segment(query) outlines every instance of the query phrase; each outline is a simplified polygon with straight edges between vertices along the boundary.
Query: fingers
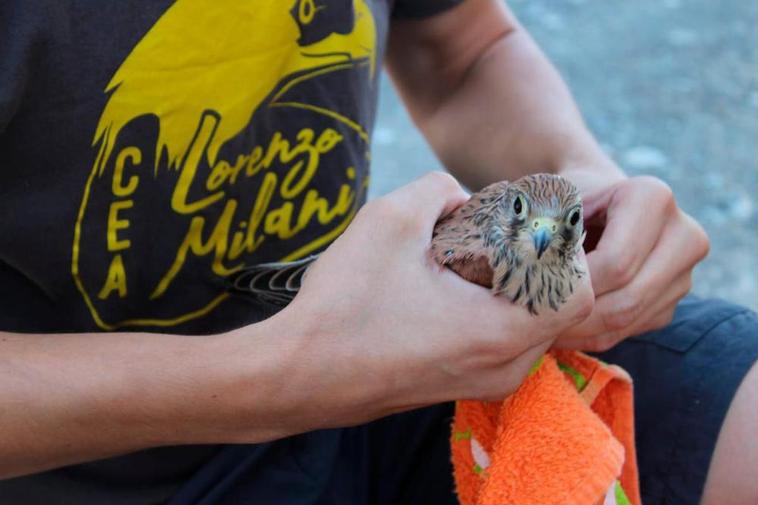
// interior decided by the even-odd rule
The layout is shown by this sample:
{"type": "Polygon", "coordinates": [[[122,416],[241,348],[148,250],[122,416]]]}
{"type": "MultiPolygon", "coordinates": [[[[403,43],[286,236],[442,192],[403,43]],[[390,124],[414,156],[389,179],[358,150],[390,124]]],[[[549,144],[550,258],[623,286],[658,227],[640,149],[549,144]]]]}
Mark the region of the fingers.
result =
{"type": "Polygon", "coordinates": [[[628,337],[638,335],[660,329],[671,323],[678,301],[688,293],[691,287],[691,279],[689,275],[684,275],[671,286],[668,292],[661,295],[659,302],[654,306],[649,307],[642,315],[629,326],[607,330],[601,334],[585,337],[577,347],[578,349],[600,352],[610,349],[628,337]]]}
{"type": "Polygon", "coordinates": [[[530,371],[550,347],[552,339],[536,345],[528,349],[505,365],[498,366],[489,373],[482,374],[479,378],[482,383],[475,388],[479,393],[476,399],[488,401],[499,401],[516,391],[530,371]]]}
{"type": "Polygon", "coordinates": [[[672,318],[676,304],[690,290],[692,269],[708,252],[708,240],[702,228],[691,218],[677,208],[669,189],[652,178],[639,178],[621,183],[602,205],[607,205],[607,223],[597,249],[587,255],[597,298],[593,312],[587,320],[562,334],[556,346],[596,351],[608,349],[626,337],[659,328],[672,318]]]}
{"type": "MultiPolygon", "coordinates": [[[[509,305],[508,323],[510,339],[503,339],[497,349],[502,360],[500,364],[493,367],[491,372],[480,375],[481,383],[475,389],[481,393],[477,398],[491,401],[500,400],[516,390],[535,363],[553,344],[557,336],[570,327],[584,320],[592,311],[594,296],[591,286],[591,280],[587,274],[575,288],[574,292],[558,312],[550,311],[535,317],[521,307],[514,306],[506,300],[496,299],[509,305]]],[[[586,268],[583,255],[581,260],[586,268]]]]}
{"type": "MultiPolygon", "coordinates": [[[[491,334],[503,336],[492,343],[491,352],[498,354],[502,359],[511,359],[528,348],[548,340],[553,340],[586,319],[593,311],[595,297],[592,290],[590,277],[587,273],[574,285],[573,292],[557,312],[547,308],[536,317],[523,307],[514,304],[508,299],[501,297],[494,297],[489,294],[476,304],[477,312],[472,319],[481,322],[477,324],[489,324],[497,326],[491,334]]],[[[585,257],[582,253],[578,259],[582,268],[587,269],[585,257]]]]}
{"type": "Polygon", "coordinates": [[[692,268],[708,253],[708,240],[702,228],[691,218],[677,209],[664,227],[660,239],[633,280],[621,289],[602,295],[596,300],[595,309],[588,319],[561,336],[558,346],[598,351],[607,349],[629,336],[660,328],[667,316],[671,316],[678,301],[688,293],[692,284],[692,268]]]}
{"type": "Polygon", "coordinates": [[[380,213],[383,221],[398,226],[409,234],[418,237],[425,245],[431,236],[434,226],[439,219],[467,201],[469,196],[451,175],[441,172],[430,172],[416,180],[381,198],[374,201],[371,205],[376,212],[380,213]]]}
{"type": "Polygon", "coordinates": [[[595,250],[590,253],[588,258],[593,280],[593,287],[597,296],[617,290],[628,284],[638,273],[661,235],[662,227],[667,223],[669,215],[676,209],[670,188],[658,179],[647,177],[637,177],[622,184],[610,187],[607,194],[607,205],[605,230],[595,250]]]}

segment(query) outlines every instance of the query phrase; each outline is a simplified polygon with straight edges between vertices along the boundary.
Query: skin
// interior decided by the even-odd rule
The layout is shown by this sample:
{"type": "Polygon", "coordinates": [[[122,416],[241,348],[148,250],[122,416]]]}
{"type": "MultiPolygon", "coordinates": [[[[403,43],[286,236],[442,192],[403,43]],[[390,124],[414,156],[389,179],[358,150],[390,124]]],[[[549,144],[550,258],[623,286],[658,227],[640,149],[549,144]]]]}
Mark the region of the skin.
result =
{"type": "Polygon", "coordinates": [[[750,503],[758,503],[758,481],[755,477],[755,470],[758,466],[758,454],[752,441],[758,440],[758,400],[758,365],[754,365],[739,388],[728,413],[718,440],[706,483],[702,505],[742,505],[750,503]]]}
{"type": "Polygon", "coordinates": [[[197,339],[143,334],[83,334],[63,336],[0,334],[0,405],[15,405],[0,417],[0,477],[8,477],[148,447],[180,443],[257,442],[317,428],[350,425],[401,410],[455,398],[503,397],[516,387],[533,362],[560,336],[562,346],[602,349],[628,335],[667,322],[676,302],[688,288],[692,267],[707,253],[708,241],[701,229],[678,208],[666,185],[650,178],[628,178],[602,151],[587,130],[562,80],[510,13],[496,0],[469,0],[451,11],[425,20],[393,23],[387,65],[415,120],[450,170],[471,188],[533,172],[551,171],[569,177],[581,190],[586,206],[585,216],[605,226],[597,246],[586,258],[596,296],[583,284],[558,314],[549,312],[537,318],[433,263],[427,253],[432,228],[437,219],[464,202],[467,196],[451,178],[435,173],[367,205],[310,272],[302,291],[288,308],[264,322],[226,334],[197,339]],[[637,243],[629,226],[652,207],[662,210],[659,219],[649,222],[646,241],[637,243]],[[656,283],[667,296],[644,298],[656,283]]]}
{"type": "Polygon", "coordinates": [[[536,359],[552,345],[556,335],[589,315],[593,301],[589,278],[581,283],[560,314],[550,313],[539,319],[433,262],[428,250],[436,220],[469,198],[450,175],[433,173],[363,207],[345,233],[326,250],[307,275],[300,293],[288,307],[269,320],[221,335],[193,338],[169,335],[129,334],[23,335],[0,332],[0,406],[7,406],[0,416],[0,477],[10,477],[151,447],[176,444],[261,442],[320,428],[353,425],[396,412],[460,398],[502,398],[516,388],[536,359]]]}
{"type": "MultiPolygon", "coordinates": [[[[473,190],[501,179],[514,179],[528,173],[551,171],[572,180],[582,194],[590,250],[587,256],[596,300],[592,314],[582,323],[561,334],[556,346],[594,351],[607,350],[625,338],[668,325],[678,301],[691,289],[693,267],[707,255],[710,243],[701,226],[679,208],[669,186],[654,177],[629,177],[604,153],[586,127],[562,79],[506,6],[496,0],[469,0],[457,8],[429,20],[396,22],[391,33],[388,68],[414,119],[448,169],[473,190]]],[[[744,438],[740,449],[723,458],[724,447],[750,429],[751,417],[745,414],[758,404],[758,395],[753,372],[732,403],[721,433],[706,485],[704,504],[715,503],[713,489],[731,489],[733,503],[755,503],[755,488],[743,469],[753,468],[758,448],[758,437],[744,438]]]]}
{"type": "Polygon", "coordinates": [[[671,191],[662,181],[651,177],[628,177],[603,151],[587,129],[563,81],[510,11],[497,0],[471,0],[429,21],[406,21],[395,25],[391,34],[388,67],[415,121],[452,173],[473,190],[502,179],[512,180],[528,173],[553,172],[568,178],[579,188],[584,203],[585,223],[602,228],[601,237],[589,236],[598,246],[587,256],[598,304],[587,322],[562,336],[561,346],[587,350],[606,350],[628,336],[668,324],[678,301],[690,290],[692,268],[708,253],[709,243],[703,229],[677,206],[671,191]],[[427,78],[438,68],[442,78],[434,80],[427,78]],[[654,211],[658,219],[647,219],[654,211]]]}

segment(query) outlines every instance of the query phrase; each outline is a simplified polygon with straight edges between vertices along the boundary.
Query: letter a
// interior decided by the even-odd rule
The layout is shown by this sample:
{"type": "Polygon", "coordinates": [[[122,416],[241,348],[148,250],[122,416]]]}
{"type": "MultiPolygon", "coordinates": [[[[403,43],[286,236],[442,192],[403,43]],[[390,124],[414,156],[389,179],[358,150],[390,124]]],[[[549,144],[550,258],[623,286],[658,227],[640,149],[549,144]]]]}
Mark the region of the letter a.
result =
{"type": "Polygon", "coordinates": [[[108,275],[104,285],[98,295],[99,299],[104,300],[109,297],[114,290],[117,290],[120,298],[124,298],[127,294],[126,275],[121,255],[117,254],[113,258],[108,271],[108,275]]]}

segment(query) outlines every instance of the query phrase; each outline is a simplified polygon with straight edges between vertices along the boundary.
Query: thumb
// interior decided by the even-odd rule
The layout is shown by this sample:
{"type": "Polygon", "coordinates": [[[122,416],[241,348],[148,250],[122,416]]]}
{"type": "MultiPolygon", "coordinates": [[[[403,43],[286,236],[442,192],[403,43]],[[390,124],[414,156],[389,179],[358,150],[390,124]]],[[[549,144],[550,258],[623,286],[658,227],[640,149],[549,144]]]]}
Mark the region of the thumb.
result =
{"type": "Polygon", "coordinates": [[[416,219],[423,225],[423,236],[426,240],[430,237],[435,224],[442,217],[448,214],[466,202],[470,196],[461,186],[455,178],[445,172],[429,172],[423,176],[391,193],[386,197],[407,209],[412,209],[416,219]]]}

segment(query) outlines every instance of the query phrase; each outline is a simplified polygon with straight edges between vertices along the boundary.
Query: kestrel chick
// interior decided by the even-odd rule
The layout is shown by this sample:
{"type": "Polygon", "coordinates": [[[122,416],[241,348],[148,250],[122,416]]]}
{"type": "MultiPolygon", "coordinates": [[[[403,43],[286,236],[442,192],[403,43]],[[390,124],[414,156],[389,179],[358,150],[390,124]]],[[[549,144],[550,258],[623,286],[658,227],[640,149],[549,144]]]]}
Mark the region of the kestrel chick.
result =
{"type": "Polygon", "coordinates": [[[432,243],[432,254],[439,264],[448,266],[469,281],[491,288],[494,294],[506,296],[514,302],[523,305],[535,315],[546,306],[557,311],[573,291],[575,283],[584,273],[577,259],[577,254],[582,245],[584,234],[581,199],[577,187],[559,175],[537,174],[523,177],[513,182],[504,181],[493,184],[474,194],[467,203],[440,221],[435,228],[432,243]]]}
{"type": "MultiPolygon", "coordinates": [[[[491,288],[494,294],[506,296],[535,314],[547,306],[557,311],[573,291],[574,284],[584,273],[577,260],[577,253],[582,245],[584,235],[581,200],[577,188],[563,177],[546,174],[524,176],[513,182],[504,181],[493,184],[472,195],[468,202],[439,222],[434,230],[431,246],[431,254],[437,262],[450,268],[469,281],[491,288]]],[[[292,300],[300,287],[304,273],[317,256],[312,256],[296,262],[263,264],[247,267],[231,279],[230,289],[276,305],[285,305],[292,300]]]]}

